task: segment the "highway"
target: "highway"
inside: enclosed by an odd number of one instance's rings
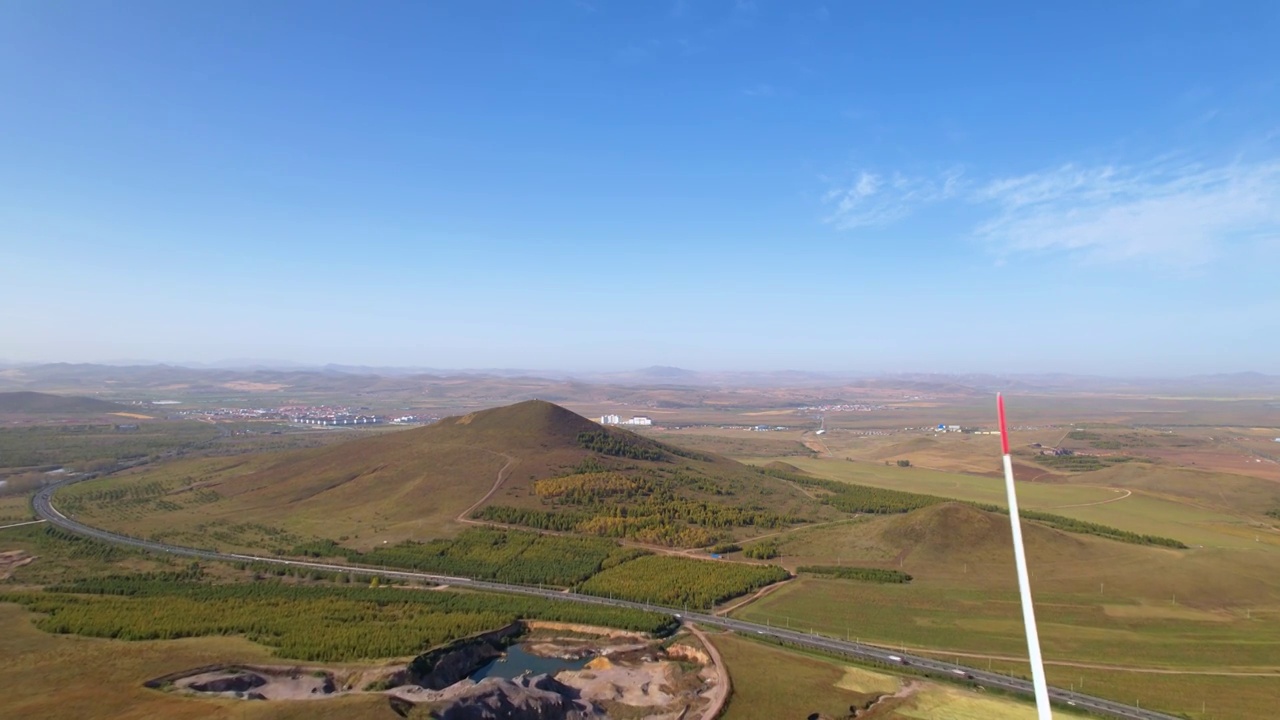
[[[122,535],[85,525],[63,515],[52,505],[52,497],[58,489],[82,479],[73,478],[43,487],[32,499],[33,510],[42,518],[63,529],[110,543],[130,546],[157,553],[215,561],[268,563],[327,571],[339,571],[359,576],[374,576],[500,592],[538,596],[551,599],[628,608],[671,614],[685,621],[775,640],[857,660],[909,667],[920,673],[1007,691],[1029,697],[1033,696],[1032,682],[1018,678],[867,644],[751,623],[729,618],[622,600],[465,578],[353,565],[330,564],[268,556],[225,553],[154,542]],[[1058,688],[1050,688],[1050,698],[1056,703],[1111,717],[1138,720],[1180,720],[1174,716]]]

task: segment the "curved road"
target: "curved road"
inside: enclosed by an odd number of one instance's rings
[[[40,517],[63,529],[107,542],[135,547],[153,552],[216,561],[243,562],[248,561],[295,566],[326,571],[339,571],[361,576],[375,576],[448,585],[506,593],[516,593],[553,599],[629,608],[670,614],[701,625],[772,638],[785,643],[861,660],[909,667],[924,674],[969,682],[1027,696],[1034,695],[1031,681],[920,656],[889,650],[876,646],[772,627],[709,614],[678,612],[674,609],[648,604],[546,589],[425,573],[388,570],[363,566],[331,564],[264,556],[224,553],[172,545],[130,537],[85,525],[63,515],[51,503],[56,490],[81,479],[75,478],[43,487],[32,499],[33,508]],[[1179,720],[1174,716],[1058,688],[1050,688],[1050,697],[1054,702],[1112,717],[1136,720]]]

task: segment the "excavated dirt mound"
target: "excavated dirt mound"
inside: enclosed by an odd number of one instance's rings
[[[172,686],[175,690],[210,696],[260,700],[287,700],[324,698],[334,694],[338,689],[332,674],[321,670],[306,671],[301,668],[255,667],[242,666],[211,669],[182,677],[172,681]]]
[[[488,678],[459,693],[450,704],[437,711],[440,720],[545,720],[549,718],[568,720],[584,720],[607,717],[588,703],[577,700],[577,690],[545,674],[509,680],[497,678]]]

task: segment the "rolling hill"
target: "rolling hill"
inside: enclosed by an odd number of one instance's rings
[[[846,565],[899,570],[914,576],[913,586],[1017,593],[1009,516],[980,509],[964,503],[948,501],[903,514],[879,517],[863,522],[826,526],[796,533],[782,548],[783,560],[788,567],[815,565]],[[1175,551],[1123,543],[1103,538],[1066,532],[1024,519],[1023,534],[1034,586],[1038,592],[1097,592],[1099,580],[1117,588],[1154,585],[1146,576],[1148,568],[1163,567],[1179,578],[1177,590],[1191,598],[1190,589],[1181,587],[1187,559]]]
[[[0,392],[0,414],[79,415],[102,414],[129,411],[128,406],[87,397],[65,396],[30,391]]]
[[[476,521],[634,540],[672,546],[696,546],[763,533],[803,521],[825,519],[838,515],[784,482],[726,458],[684,450],[619,429],[605,428],[552,403],[534,400],[445,419],[430,426],[358,439],[315,449],[254,456],[177,461],[104,483],[113,489],[127,483],[129,511],[114,508],[111,491],[92,481],[65,493],[75,509],[108,525],[137,532],[168,533],[252,524],[367,547],[387,541],[451,536]]]

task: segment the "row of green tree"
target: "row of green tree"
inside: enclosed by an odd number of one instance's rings
[[[825,493],[819,500],[842,511],[852,513],[883,514],[904,513],[941,502],[946,502],[945,498],[902,491],[851,484],[768,468],[758,468],[764,473],[804,487],[820,490]]]
[[[383,546],[363,553],[343,547],[330,540],[316,540],[293,547],[292,554],[319,558],[340,557],[359,564],[485,579],[514,584],[571,586],[602,570],[634,557],[644,551],[619,546],[616,542],[604,539],[568,537],[486,528],[470,528],[454,539],[423,542],[408,541],[392,546]]]
[[[782,553],[776,540],[769,539],[757,542],[753,544],[746,546],[743,552],[745,557],[753,559],[772,559],[777,557]]]
[[[674,620],[666,615],[626,609],[489,593],[409,592],[387,588],[302,586],[265,582],[218,585],[156,577],[114,577],[70,586],[43,593],[12,593],[0,595],[0,601],[20,603],[43,616],[35,622],[44,631],[127,640],[147,640],[216,635],[241,635],[274,648],[280,656],[304,661],[339,662],[409,656],[444,642],[501,627],[521,618],[592,624],[664,635],[674,629]]]
[[[912,580],[912,576],[899,570],[845,566],[829,566],[812,565],[797,567],[798,572],[825,577],[881,583],[907,583]]]
[[[1053,514],[1030,510],[1020,510],[1020,516],[1025,519],[1032,520],[1066,532],[1093,535],[1132,544],[1168,547],[1178,549],[1187,549],[1187,545],[1180,541],[1166,537],[1137,533],[1099,524]],[[986,509],[1007,514],[1007,508],[991,507]]]
[[[604,430],[580,432],[577,437],[577,441],[580,446],[588,450],[611,456],[650,461],[660,461],[665,459],[665,455],[659,450],[645,446],[619,434],[615,434]]]
[[[664,491],[633,504],[601,504],[586,508],[564,511],[552,511],[504,506],[488,506],[472,515],[477,519],[545,530],[569,531],[609,538],[623,538],[674,547],[700,547],[716,542],[731,528],[748,527],[771,529],[784,527],[801,520],[758,508],[735,506],[678,497]]]
[[[701,560],[663,555],[646,555],[597,574],[577,588],[583,593],[692,609],[704,609],[790,577],[786,570],[776,565],[760,565],[710,560]]]
[[[605,502],[630,501],[662,494],[673,494],[680,490],[716,496],[734,495],[731,489],[712,479],[686,469],[676,468],[665,472],[649,469],[633,471],[629,474],[613,471],[576,472],[568,475],[540,480],[534,483],[534,490],[539,498],[568,504],[592,506]]]

